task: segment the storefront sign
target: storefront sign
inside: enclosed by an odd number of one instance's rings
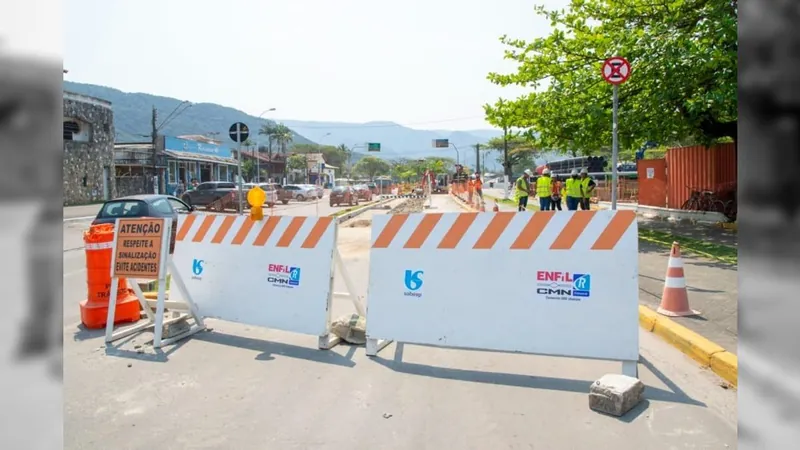
[[[166,136],[165,139],[165,150],[184,152],[211,156],[230,158],[232,157],[231,149],[225,146],[212,144],[190,140]]]

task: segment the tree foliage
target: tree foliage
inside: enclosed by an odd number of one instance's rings
[[[287,165],[290,170],[298,170],[305,171],[307,168],[307,160],[305,155],[299,154],[294,154],[289,157],[287,161]]]
[[[390,165],[385,161],[374,156],[366,156],[359,160],[353,168],[354,172],[367,177],[371,180],[376,176],[389,174],[390,170]]]
[[[454,159],[447,157],[428,157],[421,160],[402,158],[396,159],[390,162],[391,170],[391,175],[395,178],[406,182],[418,181],[425,170],[430,170],[437,174],[444,174],[453,172],[455,163]]]
[[[508,46],[504,57],[519,64],[516,73],[508,74],[489,73],[488,79],[499,86],[516,85],[534,88],[534,92],[512,101],[501,101],[485,107],[487,120],[499,128],[522,128],[538,147],[591,154],[611,145],[612,87],[601,78],[602,61],[611,56],[623,56],[632,64],[631,78],[619,87],[619,135],[621,148],[637,147],[648,140],[666,144],[711,143],[722,138],[736,138],[737,114],[737,22],[738,7],[736,0],[574,0],[564,11],[549,11],[540,6],[535,11],[550,20],[551,35],[528,42],[503,36],[499,40]]]
[[[541,150],[537,148],[532,140],[523,135],[516,134],[508,136],[506,144],[503,136],[490,139],[484,146],[485,150],[496,150],[502,152],[507,144],[508,148],[508,157],[513,173],[521,172],[525,169],[532,169],[535,164],[535,159],[541,154]],[[504,155],[500,154],[497,159],[497,163],[504,164]]]

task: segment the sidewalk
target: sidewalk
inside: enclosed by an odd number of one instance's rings
[[[674,321],[698,333],[736,355],[738,342],[738,274],[735,266],[700,257],[683,255],[685,274],[691,307],[702,314],[695,317],[672,318]],[[669,249],[640,240],[639,245],[639,303],[656,311],[660,303],[669,256]],[[695,239],[709,240],[708,236],[698,234],[707,231],[699,226],[688,225],[685,230],[697,227]],[[500,211],[515,211],[515,207],[505,204],[498,204]],[[642,224],[644,219],[640,217],[639,222],[640,227],[651,227],[651,223]],[[668,222],[662,223],[666,226],[674,225]],[[662,221],[651,221],[660,225]]]

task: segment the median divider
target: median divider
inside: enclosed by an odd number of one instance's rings
[[[632,211],[585,211],[584,212],[526,212],[412,214],[373,217],[367,316],[367,355],[374,356],[392,341],[427,345],[620,361],[622,374],[636,377],[638,373],[638,246],[636,216]],[[496,281],[509,279],[520,282],[502,283]]]

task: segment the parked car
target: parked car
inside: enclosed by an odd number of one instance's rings
[[[301,186],[309,188],[311,190],[316,193],[316,197],[319,199],[322,199],[324,195],[324,190],[320,187],[315,185],[307,184],[303,184],[299,186]]]
[[[275,184],[271,183],[258,183],[258,186],[264,191],[266,195],[264,204],[270,208],[274,207],[278,200],[278,194],[277,189]],[[243,190],[245,191],[245,195],[251,189],[256,186],[256,183],[247,183],[243,185]]]
[[[344,204],[351,206],[359,204],[358,196],[355,190],[350,186],[337,186],[332,189],[329,202],[331,207],[338,206]]]
[[[379,195],[381,194],[378,186],[376,183],[368,183],[367,186],[370,191],[375,195]]]
[[[366,184],[355,185],[354,188],[359,200],[371,201],[373,194],[372,192]]]
[[[313,198],[317,196],[316,190],[302,185],[296,185],[291,184],[283,186],[287,198],[281,202],[285,204],[291,199],[298,201],[305,201],[308,199]]]
[[[152,194],[123,197],[107,201],[103,204],[91,225],[104,224],[114,224],[118,218],[135,218],[146,217],[171,218],[174,225],[178,219],[178,214],[191,214],[196,208],[173,196]],[[173,226],[171,232],[170,252],[174,250],[177,232],[177,226]]]
[[[238,202],[238,187],[236,183],[230,182],[202,182],[195,189],[189,190],[182,194],[181,200],[189,205],[200,206],[204,206],[233,193],[234,202]]]

